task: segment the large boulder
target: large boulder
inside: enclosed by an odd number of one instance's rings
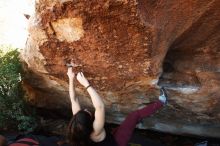
[[[68,95],[68,79],[67,81],[65,62],[72,60],[80,66],[75,69],[76,71],[83,71],[93,85],[101,95],[106,105],[107,111],[107,122],[120,123],[127,114],[141,106],[157,99],[159,93],[159,89],[162,85],[167,89],[169,97],[169,104],[158,113],[153,116],[146,119],[139,127],[180,134],[195,134],[205,136],[220,137],[220,16],[220,0],[214,0],[209,1],[205,0],[159,0],[101,0],[97,1],[93,0],[36,0],[36,14],[30,18],[29,35],[26,46],[22,53],[26,74],[23,83],[28,95],[28,100],[38,107],[55,110],[67,114],[65,111],[70,111],[70,101]],[[89,97],[85,90],[77,83],[77,95],[83,105],[91,107],[91,102]]]

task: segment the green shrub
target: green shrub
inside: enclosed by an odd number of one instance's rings
[[[6,52],[7,53],[3,52],[4,47],[1,47],[0,50],[0,112],[0,129],[9,129],[9,128],[14,130],[16,129],[22,131],[33,131],[36,127],[37,125],[33,110],[33,109],[28,106],[23,97],[24,97],[24,93],[21,86],[22,70],[21,64],[19,60],[19,53],[17,49],[10,49]]]

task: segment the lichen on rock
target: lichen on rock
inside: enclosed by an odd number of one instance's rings
[[[65,41],[70,43],[74,41],[80,40],[81,37],[83,37],[84,31],[82,25],[82,19],[80,18],[66,18],[64,19],[60,19],[56,21],[51,23],[51,25],[53,28],[54,32],[59,40],[60,42]]]

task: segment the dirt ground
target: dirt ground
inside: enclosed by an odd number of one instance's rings
[[[200,146],[220,146],[220,139],[214,138],[201,137],[182,135],[177,135],[166,133],[159,132],[150,130],[142,130],[136,129],[128,145],[129,146],[197,146],[196,144],[207,141],[208,143],[208,145],[197,145]],[[12,131],[8,132],[0,131],[0,134],[9,137],[13,137],[19,134],[19,132],[16,132]],[[43,130],[44,131],[37,131],[35,134],[35,132],[32,134],[47,136],[47,137],[56,136],[56,135],[49,133],[48,133]],[[107,124],[106,126],[107,130],[111,130],[117,127],[117,125],[113,124]]]
[[[135,133],[137,133],[143,136],[152,141],[161,143],[162,144],[166,146],[193,146],[198,143],[205,142],[203,141],[208,141],[208,146],[220,146],[220,139],[208,138],[202,137],[188,136],[176,135],[165,133],[158,132],[147,130],[136,130]]]

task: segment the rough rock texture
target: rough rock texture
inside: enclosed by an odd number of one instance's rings
[[[140,106],[148,103],[156,99],[159,94],[159,86],[166,86],[169,96],[169,104],[157,114],[146,119],[140,126],[140,128],[147,128],[180,134],[193,134],[216,137],[220,137],[220,40],[220,1],[218,0],[142,0],[71,0],[60,1],[58,0],[38,0],[36,3],[36,14],[30,18],[29,35],[26,47],[22,53],[22,57],[26,66],[26,76],[24,80],[24,86],[29,96],[29,100],[36,106],[51,109],[55,109],[63,114],[67,114],[66,110],[70,112],[70,102],[68,96],[68,88],[65,63],[73,59],[76,64],[80,65],[75,71],[83,71],[93,85],[103,97],[107,108],[107,122],[120,123],[128,112],[135,110]],[[87,94],[83,88],[77,85],[77,92],[80,99],[83,104],[91,107],[91,102]]]

